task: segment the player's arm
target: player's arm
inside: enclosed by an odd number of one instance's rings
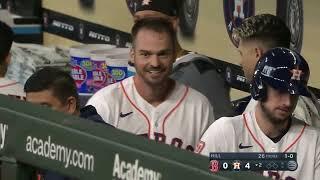
[[[202,111],[202,115],[201,132],[201,137],[204,133],[208,128],[215,120],[215,118],[212,105],[210,103],[207,99],[203,105]]]
[[[227,131],[233,131],[227,127],[229,123],[227,123],[229,119],[227,117],[223,117],[213,122],[210,126],[205,132],[201,138],[200,141],[197,146],[195,152],[203,155],[208,156],[210,152],[222,152],[227,151],[227,147],[228,147],[227,143],[229,142],[231,143],[228,137]]]
[[[294,112],[295,117],[302,120],[305,120],[306,123],[312,126],[320,128],[320,115],[319,113],[320,105],[317,99],[306,97],[304,96],[300,96],[295,109]]]
[[[115,124],[114,119],[115,119],[112,115],[111,110],[110,103],[104,99],[104,98],[99,92],[95,94],[88,100],[86,106],[90,105],[94,106],[97,112],[105,122],[114,126],[115,126]]]

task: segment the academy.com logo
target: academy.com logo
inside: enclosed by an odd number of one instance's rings
[[[79,150],[69,148],[65,146],[58,144],[55,143],[51,141],[51,136],[48,136],[45,140],[40,138],[29,136],[27,136],[26,141],[26,146],[25,150],[35,155],[41,156],[45,158],[57,161],[63,163],[65,168],[72,166],[89,171],[94,171],[94,161],[95,157],[91,154],[89,154]]]
[[[2,150],[4,148],[6,136],[6,133],[8,129],[8,125],[3,123],[0,123],[0,133],[1,137],[0,140],[1,138],[0,146],[0,150]]]
[[[134,163],[128,162],[127,162],[124,160],[120,160],[119,154],[116,153],[114,161],[113,174],[113,178],[117,179],[126,180],[159,180],[162,178],[162,174],[161,173],[151,169],[149,169],[139,165],[139,161],[137,158]]]

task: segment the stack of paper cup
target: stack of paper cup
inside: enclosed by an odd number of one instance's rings
[[[107,72],[107,66],[106,62],[107,56],[110,52],[109,50],[95,50],[97,51],[92,51],[90,56],[93,66],[93,84],[94,92],[95,92],[104,87],[115,82],[111,75]]]
[[[128,77],[128,70],[129,54],[119,54],[117,55],[112,55],[108,57],[106,61],[107,67],[107,71],[113,78],[116,82],[122,81],[124,79]]]
[[[74,46],[70,48],[70,58],[71,70],[71,74],[77,86],[79,94],[80,93],[94,93],[93,82],[93,76],[92,74],[93,66],[92,62],[90,58],[90,52],[96,50],[108,49],[112,49],[116,47],[112,45],[102,44],[89,44],[87,45],[80,45]]]
[[[114,56],[119,55],[129,56],[129,53],[130,49],[128,48],[115,48],[111,49],[108,49],[91,51],[90,56],[93,66],[93,91],[95,92],[104,87],[110,84],[117,82],[117,80],[109,73],[108,68],[108,61],[110,58],[110,56]]]

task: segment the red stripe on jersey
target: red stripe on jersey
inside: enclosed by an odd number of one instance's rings
[[[2,88],[10,86],[17,84],[19,83],[17,82],[12,83],[3,85],[0,86],[0,88]]]
[[[243,118],[245,125],[248,130],[250,134],[254,140],[260,147],[263,151],[264,153],[265,151],[265,150],[262,144],[259,142],[250,129],[247,123],[247,122],[245,114],[243,114]]]
[[[43,179],[41,174],[39,173],[37,173],[37,180],[42,180]]]
[[[140,112],[147,122],[148,126],[148,137],[150,140],[150,121],[148,117],[147,118],[146,114],[141,111],[133,102],[129,97],[124,88],[123,85],[122,80],[120,83],[122,90],[126,97],[129,101],[132,106],[139,112]]]
[[[164,135],[165,133],[165,132],[164,129],[165,131],[164,125],[165,127],[165,123],[168,118],[172,113],[173,112],[175,111],[185,98],[186,97],[189,90],[189,87],[188,86],[184,86],[186,87],[185,92],[181,99],[180,100],[176,105],[165,117],[163,121],[162,127],[162,131]]]
[[[308,125],[305,123],[304,126],[301,131],[297,138],[293,141],[293,143],[288,146],[285,150],[284,152],[286,152],[299,140],[302,135],[304,131],[306,126]]]

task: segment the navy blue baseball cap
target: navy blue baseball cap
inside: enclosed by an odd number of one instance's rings
[[[255,71],[251,85],[251,94],[253,98],[257,100],[266,96],[264,83],[278,90],[286,91],[293,95],[301,95],[309,97],[311,96],[309,91],[307,87],[308,80],[310,75],[309,67],[307,61],[298,53],[292,50],[280,47],[274,48],[266,52],[259,60],[256,66]]]
[[[141,11],[148,10],[160,12],[169,16],[178,16],[178,9],[177,0],[126,0],[128,7],[133,16],[136,12]]]

